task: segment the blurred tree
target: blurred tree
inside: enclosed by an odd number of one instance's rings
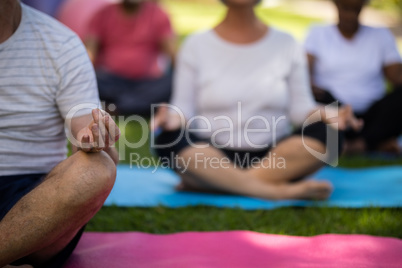
[[[389,8],[393,9],[398,8],[401,13],[402,11],[402,0],[371,0],[371,5],[375,7],[381,8],[385,8],[389,9]]]

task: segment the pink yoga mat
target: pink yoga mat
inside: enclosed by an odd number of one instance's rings
[[[194,268],[273,267],[319,267],[347,267],[356,268],[377,267],[398,268],[402,267],[402,240],[391,238],[376,237],[361,235],[321,235],[313,237],[298,237],[262,234],[248,231],[232,231],[228,232],[183,233],[164,235],[158,235],[139,233],[85,233],[73,255],[67,263],[66,268],[116,268],[147,267],[176,268],[185,267]]]

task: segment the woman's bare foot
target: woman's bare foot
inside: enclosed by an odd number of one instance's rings
[[[307,180],[296,183],[290,184],[286,184],[282,185],[284,194],[283,199],[292,199],[313,200],[324,200],[328,199],[331,194],[333,190],[332,186],[329,182],[323,181]]]
[[[361,154],[365,152],[366,150],[366,145],[364,140],[362,139],[355,139],[357,140],[345,141],[344,150],[344,154],[349,155]]]
[[[175,190],[178,191],[193,191],[193,189],[187,185],[182,181],[177,185],[175,186]]]
[[[397,138],[393,138],[391,139],[390,139],[381,143],[380,144],[377,148],[378,151],[386,153],[399,154],[401,153],[398,142]]]
[[[273,187],[278,187],[278,192],[280,192],[275,199],[290,199],[313,200],[324,200],[328,198],[332,192],[333,188],[331,184],[325,181],[306,180],[297,183],[281,184],[273,184]],[[199,192],[210,193],[224,193],[226,192],[208,189],[202,189],[188,184],[182,181],[181,183],[176,186],[176,190],[181,191]]]

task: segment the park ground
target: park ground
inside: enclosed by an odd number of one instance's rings
[[[104,207],[89,223],[86,230],[104,232],[137,231],[158,234],[173,233],[187,231],[204,231],[249,230],[265,233],[304,236],[309,236],[327,233],[348,234],[364,234],[402,238],[402,208],[375,208],[350,209],[322,207],[298,208],[291,207],[272,210],[262,210],[246,211],[239,209],[225,209],[203,206],[171,209],[162,206],[154,208],[136,208]],[[310,25],[334,21],[332,6],[328,1],[282,1],[283,5],[266,7],[262,6],[258,10],[258,15],[267,23],[294,35],[297,40],[302,41],[305,36]],[[214,26],[224,14],[224,8],[215,1],[209,0],[190,1],[184,0],[166,0],[161,2],[172,18],[174,27],[182,41],[189,33]],[[373,157],[358,156],[354,157],[341,157],[340,162],[340,167],[357,168],[390,165],[402,165],[402,158],[377,156]],[[402,34],[398,30],[400,26],[400,17],[392,10],[379,10],[371,8],[364,16],[364,20],[376,25],[383,25],[391,28],[398,38],[402,49]],[[139,124],[131,121],[122,131],[124,136],[132,143],[138,142],[143,132]],[[122,164],[128,163],[129,153],[137,153],[145,157],[151,157],[148,143],[137,149],[125,148],[125,160]]]

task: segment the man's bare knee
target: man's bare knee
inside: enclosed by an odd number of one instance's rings
[[[116,167],[114,163],[110,157],[106,153],[102,152],[100,153],[88,154],[84,154],[81,160],[75,166],[71,167],[76,169],[78,172],[77,177],[74,181],[74,187],[84,193],[81,193],[88,198],[97,198],[100,194],[102,198],[106,192],[108,194],[111,190],[114,184],[116,176]]]
[[[81,206],[90,203],[95,205],[104,201],[111,190],[114,184],[116,176],[116,166],[110,157],[104,152],[90,154],[82,152],[78,152],[66,160],[69,167],[60,169],[64,171],[61,175],[56,168],[49,176],[60,178],[59,182],[62,186],[64,190],[62,193],[66,203],[70,205],[74,205]]]

